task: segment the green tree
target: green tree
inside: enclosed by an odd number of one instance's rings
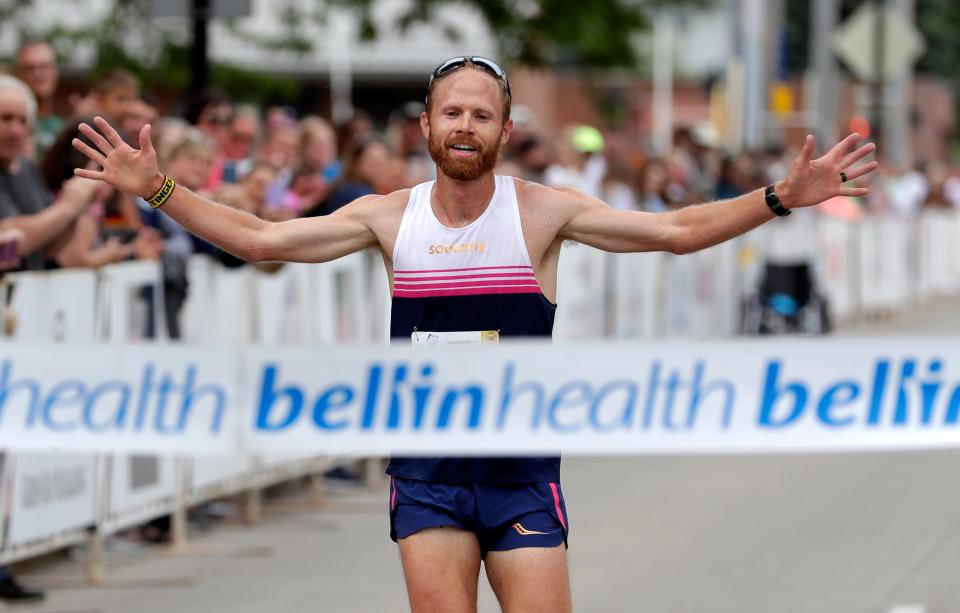
[[[960,24],[960,4],[955,0],[918,0],[917,5],[917,26],[925,38],[926,50],[918,65],[919,71],[938,75],[952,82],[955,92],[960,93],[960,39],[957,35],[957,24]]]
[[[572,64],[587,68],[605,68],[633,66],[637,59],[634,42],[635,35],[648,29],[651,13],[659,8],[680,7],[704,7],[713,4],[713,0],[414,0],[399,21],[399,27],[406,28],[413,24],[430,20],[439,8],[452,4],[469,5],[480,13],[498,40],[502,58],[534,66],[548,64]],[[330,0],[328,5],[352,8],[360,18],[362,37],[375,38],[377,31],[371,16],[371,9],[376,0]],[[457,31],[449,31],[447,36],[458,37]]]
[[[710,5],[713,0],[413,0],[396,24],[403,30],[415,24],[429,22],[442,7],[455,4],[472,6],[483,18],[498,41],[502,60],[535,66],[557,65],[596,69],[634,66],[637,60],[635,36],[647,29],[652,11],[666,7],[700,7]],[[13,24],[18,36],[48,39],[62,57],[70,57],[82,44],[94,47],[93,75],[115,67],[127,68],[139,76],[148,84],[170,89],[185,89],[189,80],[187,59],[191,42],[185,27],[163,26],[149,17],[150,0],[116,0],[108,14],[99,22],[81,27],[71,27],[61,24],[39,24],[30,19],[33,6],[45,0],[0,0],[0,23]],[[350,10],[357,16],[362,40],[374,40],[380,32],[371,12],[377,0],[317,0],[312,4],[284,0],[274,3],[285,30],[278,36],[268,37],[243,28],[238,21],[227,25],[266,53],[277,51],[305,53],[313,48],[305,26],[311,22],[324,23],[333,8]],[[261,99],[294,99],[299,86],[296,80],[228,66],[213,66],[213,81],[232,94],[248,99],[252,94]],[[456,41],[462,34],[455,27],[446,26],[442,34]]]

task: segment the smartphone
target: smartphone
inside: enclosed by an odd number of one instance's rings
[[[16,267],[20,264],[19,251],[19,238],[10,238],[8,239],[0,239],[0,270],[9,270]]]

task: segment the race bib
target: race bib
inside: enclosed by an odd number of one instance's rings
[[[414,346],[431,345],[474,345],[499,344],[499,332],[495,330],[490,331],[472,331],[440,332],[414,331],[412,334],[412,342]]]

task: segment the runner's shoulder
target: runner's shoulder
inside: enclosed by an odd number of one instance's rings
[[[518,197],[521,206],[532,208],[541,212],[548,211],[573,211],[581,207],[590,205],[593,199],[581,191],[571,187],[552,187],[531,181],[515,178]]]
[[[366,220],[378,218],[388,218],[394,215],[402,216],[409,199],[410,189],[401,189],[385,195],[375,194],[360,197],[336,211],[333,215],[348,215],[361,220]]]

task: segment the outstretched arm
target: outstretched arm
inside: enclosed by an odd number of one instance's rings
[[[377,244],[376,236],[365,221],[371,198],[362,199],[343,208],[339,215],[292,220],[278,223],[268,222],[234,208],[216,203],[178,185],[161,209],[192,233],[247,261],[277,261],[324,262]],[[139,135],[140,150],[136,150],[124,142],[113,128],[102,118],[96,117],[94,122],[102,134],[87,124],[81,124],[79,130],[96,145],[96,150],[78,139],[73,140],[74,146],[102,168],[101,170],[75,169],[78,176],[105,181],[123,192],[149,198],[159,190],[164,180],[157,166],[156,154],[150,139],[150,125],[143,126]]]
[[[656,214],[615,210],[596,199],[577,193],[570,195],[574,202],[574,211],[561,232],[562,238],[575,240],[604,250],[618,252],[647,251],[669,251],[675,253],[687,253],[712,246],[744,233],[775,217],[766,204],[762,188],[726,201],[688,207],[674,212]],[[872,143],[857,148],[858,135],[854,134],[847,137],[819,159],[812,159],[815,143],[812,136],[807,136],[805,144],[785,179],[774,184],[775,191],[784,206],[790,209],[815,205],[835,196],[863,196],[869,191],[865,187],[845,187],[840,179],[853,180],[877,170],[877,161],[854,165],[876,149]]]
[[[39,212],[28,215],[19,215],[6,218],[2,225],[9,228],[15,228],[23,233],[19,245],[19,255],[24,256],[49,246],[70,227],[89,206],[93,199],[98,184],[82,178],[74,178],[65,182],[57,199]]]

